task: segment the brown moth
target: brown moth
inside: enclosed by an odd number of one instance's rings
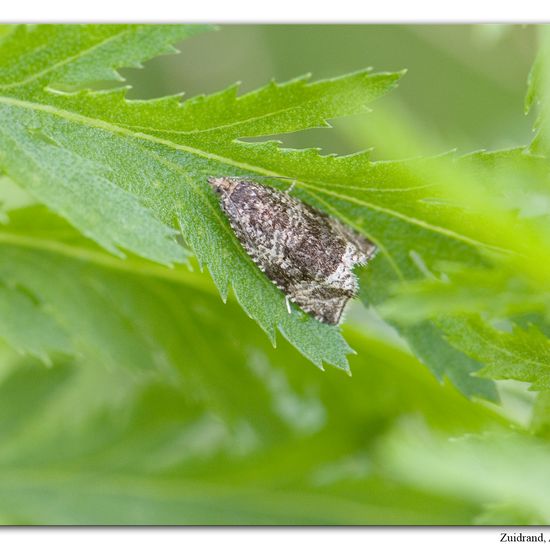
[[[247,180],[235,177],[210,177],[208,181],[219,196],[222,207],[240,243],[260,269],[285,294],[290,313],[289,300],[322,322],[334,325],[339,323],[347,302],[357,294],[358,287],[357,279],[352,270],[354,266],[367,263],[375,254],[377,248],[372,242],[332,217],[281,191]]]

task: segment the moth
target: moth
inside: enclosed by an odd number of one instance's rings
[[[337,325],[349,300],[357,295],[358,285],[353,269],[357,265],[366,264],[376,253],[375,244],[334,218],[284,192],[239,177],[209,177],[208,181],[219,197],[221,206],[236,236],[245,250],[260,269],[285,295],[290,314],[289,300],[323,323]]]

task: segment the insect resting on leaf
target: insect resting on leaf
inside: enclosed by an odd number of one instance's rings
[[[237,177],[211,177],[207,180],[219,197],[222,209],[226,215],[237,238],[251,258],[266,275],[285,295],[290,314],[289,300],[323,323],[337,325],[340,321],[347,302],[358,294],[358,281],[352,270],[357,265],[366,264],[376,253],[376,245],[338,220],[305,203],[285,192]]]

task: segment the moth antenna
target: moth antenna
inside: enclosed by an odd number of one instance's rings
[[[286,294],[285,296],[285,301],[288,313],[289,313],[290,316],[292,312],[291,310],[290,301],[289,303],[289,298]]]
[[[287,194],[291,194],[291,193],[295,187],[297,182],[295,181],[297,180],[293,180],[292,184],[290,186],[286,191]]]

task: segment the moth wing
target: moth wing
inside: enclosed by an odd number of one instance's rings
[[[371,241],[362,235],[348,227],[335,218],[330,218],[334,230],[344,237],[349,242],[354,245],[357,252],[357,257],[353,263],[361,265],[366,263],[373,258],[376,253],[377,249],[376,245]]]
[[[288,290],[288,295],[291,301],[297,304],[300,308],[309,313],[319,320],[326,323],[334,325],[338,324],[348,301],[354,296],[354,292],[348,288],[344,288],[339,284],[333,285],[325,284],[321,284],[317,281],[293,283]]]

